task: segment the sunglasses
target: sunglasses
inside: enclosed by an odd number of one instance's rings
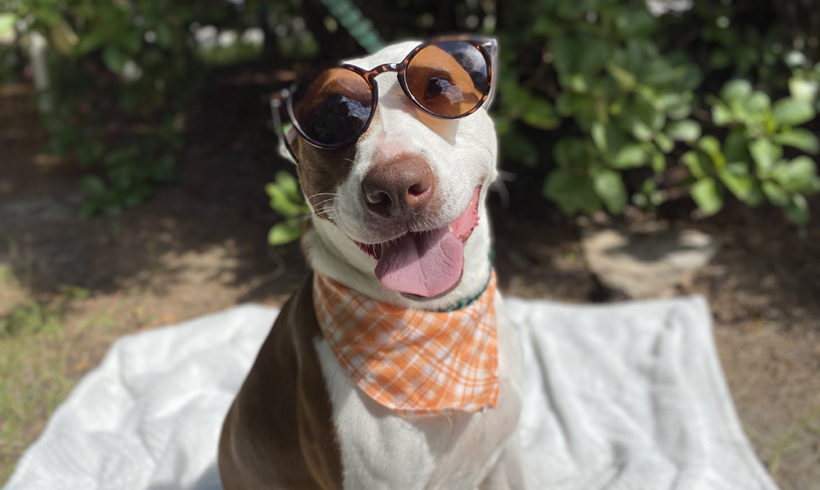
[[[483,105],[493,90],[493,70],[497,54],[497,43],[495,39],[469,35],[437,37],[416,47],[400,62],[380,65],[370,70],[365,70],[353,65],[343,64],[316,71],[303,77],[289,88],[271,97],[271,105],[275,126],[280,135],[284,135],[280,112],[284,106],[286,114],[296,131],[309,143],[321,149],[336,149],[351,143],[366,131],[375,113],[378,101],[377,75],[391,71],[397,72],[398,82],[407,97],[422,111],[438,118],[455,119],[470,115]],[[296,159],[287,137],[283,137],[289,152]]]

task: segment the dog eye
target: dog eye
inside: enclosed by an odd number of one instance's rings
[[[438,77],[430,77],[427,81],[424,92],[424,99],[431,99],[440,96],[445,96],[450,103],[459,103],[464,99],[462,90],[456,85],[452,84],[449,79]]]
[[[304,131],[312,138],[320,142],[328,144],[335,144],[347,140],[355,133],[359,131],[369,118],[371,110],[370,100],[363,101],[337,94],[330,94],[299,116],[300,123]]]
[[[371,86],[359,74],[345,68],[332,68],[319,72],[312,78],[306,78],[294,94],[292,101],[295,120],[303,134],[317,143],[332,146],[342,144],[353,138],[367,124],[372,112],[372,97]]]
[[[466,114],[478,104],[486,92],[488,84],[486,63],[481,52],[471,45],[463,42],[445,42],[426,47],[417,53],[408,64],[406,74],[407,88],[416,102],[431,113],[444,117],[456,117]]]

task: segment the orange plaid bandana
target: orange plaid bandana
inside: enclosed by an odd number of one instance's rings
[[[399,413],[419,415],[457,411],[476,412],[496,406],[498,395],[497,323],[494,303],[496,283],[493,271],[488,287],[478,299],[467,307],[451,312],[435,312],[405,308],[380,302],[319,274],[314,274],[313,291],[314,307],[320,329],[342,367],[346,370],[358,387],[377,402]]]

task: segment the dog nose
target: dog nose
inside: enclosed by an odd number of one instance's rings
[[[399,157],[376,163],[365,176],[361,185],[365,203],[371,212],[384,217],[391,217],[400,216],[420,209],[430,200],[434,192],[435,178],[430,166],[423,158],[413,155],[400,155]]]

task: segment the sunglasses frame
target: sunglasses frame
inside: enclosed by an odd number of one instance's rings
[[[271,96],[270,101],[275,128],[293,158],[297,162],[296,156],[284,132],[280,112],[284,104],[288,119],[300,135],[310,144],[321,149],[332,150],[341,148],[353,142],[367,130],[375,114],[378,101],[378,89],[375,77],[386,72],[396,72],[399,84],[406,96],[422,111],[432,116],[443,119],[456,119],[468,116],[478,110],[494,92],[495,86],[494,68],[497,62],[498,45],[496,39],[484,36],[468,34],[438,36],[420,44],[411,50],[400,63],[386,63],[368,70],[349,64],[333,65],[317,72],[317,74],[328,69],[347,69],[357,74],[369,85],[371,93],[371,108],[369,116],[360,130],[348,139],[338,143],[330,144],[320,142],[310,137],[300,126],[294,112],[293,103],[293,96],[302,80],[298,80],[289,87]],[[466,42],[479,50],[486,62],[488,83],[487,88],[473,108],[463,114],[452,116],[438,114],[424,107],[412,94],[407,84],[406,74],[409,64],[418,53],[429,46],[452,41]]]

